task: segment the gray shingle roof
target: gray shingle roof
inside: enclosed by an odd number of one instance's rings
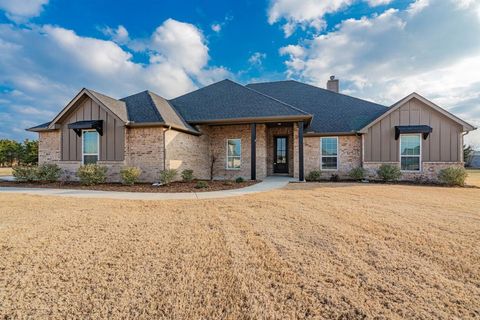
[[[27,129],[29,131],[34,131],[38,130],[47,129],[51,122],[52,121],[44,123],[41,124]]]
[[[140,124],[141,123],[161,123],[179,128],[185,130],[197,132],[197,131],[182,119],[166,99],[156,94],[149,91],[145,91],[120,99],[120,100],[125,102],[129,121]]]
[[[230,80],[223,80],[174,99],[170,100],[171,103],[183,117],[188,122],[194,123],[205,121],[247,118],[258,118],[300,116],[308,117],[308,114],[287,104],[236,83]]]
[[[313,115],[313,118],[307,132],[330,133],[336,133],[353,132],[359,130],[389,109],[385,106],[313,86],[292,80],[284,81],[250,84],[246,86],[252,89],[261,92],[298,108]]]

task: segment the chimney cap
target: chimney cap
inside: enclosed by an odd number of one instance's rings
[[[335,78],[334,74],[333,76],[332,74],[330,77],[330,80],[334,80]]]

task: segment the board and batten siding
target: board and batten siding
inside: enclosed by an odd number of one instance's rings
[[[84,120],[103,120],[103,136],[100,136],[100,161],[124,161],[125,129],[124,123],[115,115],[98,104],[90,98],[85,98],[77,102],[77,106],[73,107],[71,112],[67,114],[61,122],[61,159],[65,161],[81,161],[82,151],[82,140],[73,130],[68,128],[68,124]]]
[[[426,140],[422,140],[422,162],[458,162],[463,161],[461,156],[462,148],[463,131],[462,126],[417,99],[413,98],[378,122],[369,128],[364,137],[364,162],[399,162],[399,143],[400,139],[395,140],[395,126],[404,125],[428,125],[432,127],[432,131]]]

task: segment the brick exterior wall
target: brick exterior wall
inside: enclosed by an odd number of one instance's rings
[[[57,131],[44,132],[40,132],[39,135],[38,142],[39,164],[50,163],[54,163],[58,162],[61,158],[61,133],[58,129]]]
[[[425,182],[438,182],[438,175],[441,170],[450,167],[464,167],[464,162],[422,162],[422,170],[418,172],[402,172],[400,180],[407,181],[417,180]],[[394,165],[400,167],[400,162],[364,162],[363,166],[365,170],[366,168],[368,178],[373,179],[378,179],[377,171],[382,164],[389,164]]]
[[[328,179],[333,174],[338,174],[340,178],[348,178],[348,174],[351,169],[361,166],[361,137],[355,136],[338,136],[339,141],[338,170],[334,171],[322,171],[322,178]],[[306,176],[310,171],[317,170],[321,170],[320,148],[320,137],[304,137],[304,152],[305,174]]]
[[[147,127],[143,128],[126,128],[125,155],[125,165],[138,167],[143,171],[139,180],[146,182],[153,182],[158,181],[160,171],[164,170],[164,132],[165,128],[161,127]]]
[[[210,179],[210,172],[211,158],[210,145],[209,128],[206,126],[201,128],[203,135],[197,136],[173,130],[167,130],[165,133],[165,163],[167,169],[173,169],[177,170],[178,174],[176,178],[177,180],[181,179],[181,172],[186,169],[190,169],[194,171],[194,176],[199,179]]]
[[[211,151],[215,159],[213,166],[213,179],[233,179],[237,177],[241,177],[247,179],[251,179],[251,130],[250,125],[211,126],[209,131]],[[264,179],[267,171],[266,166],[266,154],[265,147],[266,137],[264,125],[257,125],[257,140],[256,144],[257,162],[257,179]],[[227,139],[241,139],[241,168],[236,170],[226,169],[227,146]]]

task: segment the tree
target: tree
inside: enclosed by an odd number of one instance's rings
[[[37,164],[38,162],[38,141],[35,140],[31,141],[27,139],[23,142],[23,144],[21,150],[20,157],[19,161],[23,164]]]
[[[19,143],[13,140],[2,139],[1,141],[0,139],[0,166],[13,166],[13,164],[17,163],[19,159],[19,155],[21,154],[22,145]]]
[[[472,156],[474,151],[472,147],[469,145],[463,145],[463,154],[464,162],[468,165],[469,162]]]

